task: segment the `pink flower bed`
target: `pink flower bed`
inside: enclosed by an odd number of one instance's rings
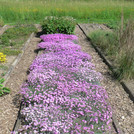
[[[23,102],[27,107],[23,108],[21,114],[25,116],[25,120],[28,124],[23,126],[23,130],[29,134],[42,134],[46,133],[61,134],[61,133],[72,134],[91,133],[89,134],[102,133],[108,131],[111,120],[112,115],[111,108],[106,101],[108,97],[106,92],[104,88],[97,84],[101,79],[101,74],[95,71],[94,65],[91,62],[91,56],[83,52],[78,49],[74,49],[73,44],[71,40],[77,39],[74,35],[70,35],[70,36],[62,34],[54,34],[50,35],[44,35],[40,37],[48,42],[43,42],[38,45],[38,47],[46,48],[47,52],[39,56],[35,59],[30,67],[30,73],[27,82],[22,85],[21,93],[24,97]],[[62,43],[61,39],[68,39],[70,40],[67,45]],[[77,44],[74,45],[79,46]]]
[[[74,35],[61,34],[57,33],[59,34],[49,34],[40,36],[41,39],[45,42],[60,42],[64,40],[66,40],[77,41],[78,37]]]

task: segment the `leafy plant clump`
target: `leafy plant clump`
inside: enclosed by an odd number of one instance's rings
[[[69,34],[73,34],[76,23],[74,19],[71,17],[59,17],[49,16],[45,18],[41,24],[42,25],[42,29],[45,34],[60,33]]]
[[[54,34],[50,35],[42,35],[43,39],[48,41],[41,44],[37,46],[45,49],[43,54],[37,57],[36,58],[30,67],[30,73],[27,82],[22,85],[21,93],[23,96],[23,103],[27,106],[22,109],[21,113],[25,118],[25,122],[27,122],[19,132],[32,133],[54,133],[58,134],[63,133],[67,134],[70,133],[82,133],[89,134],[102,133],[107,131],[111,128],[108,127],[111,120],[112,115],[111,108],[106,100],[108,97],[106,91],[102,87],[97,84],[102,78],[100,74],[94,70],[94,66],[91,62],[91,56],[81,51],[81,48],[76,49],[77,44],[70,46],[64,44],[73,42],[77,37],[63,34]],[[59,40],[57,39],[59,35]],[[73,38],[72,40],[69,38]]]
[[[2,95],[10,93],[10,89],[6,87],[5,87],[1,84],[5,81],[4,78],[0,78],[0,96],[2,96]]]

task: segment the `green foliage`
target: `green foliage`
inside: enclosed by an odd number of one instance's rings
[[[20,49],[25,42],[26,40],[32,32],[36,32],[37,30],[34,25],[16,25],[15,27],[7,29],[0,37],[0,48],[1,52],[2,52],[7,55],[9,56],[12,55],[19,55],[17,54],[21,53]]]
[[[97,30],[95,31],[93,31],[89,36],[91,39],[93,43],[94,44],[98,46],[104,53],[105,55],[113,57],[115,56],[118,50],[119,46],[118,41],[118,37],[115,33],[111,31]]]
[[[101,30],[92,32],[89,36],[91,39],[93,43],[93,44],[97,45],[106,56],[108,56],[108,60],[109,58],[112,62],[114,66],[114,69],[116,76],[119,80],[124,79],[134,79],[134,49],[133,45],[134,41],[134,20],[132,19],[130,19],[127,24],[126,21],[123,25],[123,27],[121,26],[117,29],[116,27],[116,31],[114,31],[110,32]]]
[[[133,1],[113,0],[0,0],[0,13],[5,23],[27,22],[31,22],[38,23],[43,20],[45,16],[71,16],[76,19],[80,22],[84,20],[87,24],[89,18],[91,20],[96,20],[96,23],[98,20],[109,21],[111,22],[109,23],[114,23],[114,21],[119,21],[121,17],[122,8],[123,10],[125,19],[128,19],[131,14],[133,15],[134,10],[134,3]]]
[[[0,50],[2,51],[0,52],[2,52],[7,55],[9,56],[13,55],[17,55],[22,52],[19,50],[17,50],[9,48],[4,48]]]
[[[41,22],[43,32],[46,34],[59,33],[69,34],[73,34],[75,27],[76,23],[74,19],[71,17],[60,17],[48,16],[50,17],[46,17],[42,23]]]
[[[0,37],[0,46],[14,46],[19,42],[15,41],[17,40],[28,35],[33,32],[36,32],[36,28],[35,27],[30,25],[31,26],[18,26],[11,28],[10,28],[4,32],[5,33],[1,36]]]
[[[4,78],[0,78],[0,96],[2,96],[2,95],[10,93],[10,89],[6,87],[5,87],[1,84],[5,81]]]
[[[123,54],[122,52],[121,57],[119,55],[118,59],[119,57],[118,61],[119,67],[116,69],[119,80],[124,78],[125,79],[134,79],[134,50],[133,52],[131,51],[127,51]]]
[[[116,61],[119,65],[119,67],[117,69],[119,79],[123,79],[121,78],[128,79],[134,79],[134,21],[133,19],[129,19],[128,23],[127,24],[124,28],[120,30],[120,34],[119,38],[120,40],[119,45],[120,43],[120,49],[118,54],[116,58],[117,59]]]

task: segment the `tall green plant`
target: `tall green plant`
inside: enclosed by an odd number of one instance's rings
[[[2,96],[2,95],[10,93],[10,89],[6,87],[4,87],[2,83],[5,81],[4,78],[0,78],[0,96]]]
[[[119,66],[118,71],[120,80],[121,78],[130,79],[134,79],[134,43],[133,45],[134,41],[134,20],[130,19],[127,24],[126,28],[124,30],[120,30],[123,31],[120,35],[120,48],[119,53],[117,59],[118,63],[119,61]]]

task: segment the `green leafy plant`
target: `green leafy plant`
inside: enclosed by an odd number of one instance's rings
[[[5,79],[0,77],[0,96],[2,96],[2,95],[10,93],[10,89],[6,87],[4,87],[2,83],[6,80]]]
[[[49,16],[45,18],[41,24],[42,25],[42,29],[45,34],[60,33],[69,34],[73,34],[75,27],[76,23],[74,19],[71,17],[59,17]]]
[[[127,79],[125,80],[130,80],[134,79],[134,49],[133,45],[134,39],[134,21],[131,17],[128,21],[129,22],[124,22],[122,19],[122,25],[118,28],[112,31],[112,32],[100,30],[99,31],[95,31],[89,34],[89,36],[94,44],[98,46],[97,47],[101,49],[101,50],[108,59],[112,61],[113,67],[114,67],[115,75],[118,79],[118,80]]]

